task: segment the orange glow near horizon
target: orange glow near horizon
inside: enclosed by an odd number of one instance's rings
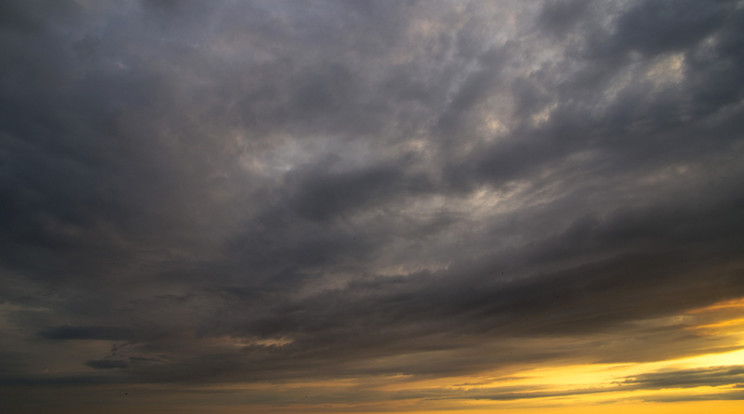
[[[339,393],[363,390],[381,395],[398,393],[413,396],[393,401],[346,404],[297,404],[278,409],[274,407],[269,411],[278,413],[303,412],[307,413],[358,411],[367,413],[400,412],[419,414],[440,412],[478,414],[496,412],[506,414],[555,413],[593,413],[599,410],[607,414],[632,412],[636,414],[655,413],[739,413],[744,409],[744,394],[740,384],[662,386],[645,388],[634,383],[632,379],[678,371],[715,370],[732,369],[744,364],[744,298],[692,310],[678,316],[639,322],[651,325],[681,325],[680,329],[704,337],[714,338],[727,345],[722,352],[707,352],[704,348],[696,355],[684,355],[667,359],[640,362],[600,363],[566,361],[559,363],[526,365],[522,368],[481,373],[477,375],[434,379],[418,379],[402,376],[308,383],[276,384],[276,390],[304,389],[325,393],[331,389]]]
[[[347,412],[429,414],[439,413],[456,414],[565,414],[602,413],[665,414],[730,414],[744,412],[744,390],[740,381],[744,376],[744,299],[717,303],[678,315],[637,322],[634,326],[671,326],[705,340],[698,350],[644,361],[605,362],[578,359],[527,363],[468,375],[445,377],[420,377],[404,374],[273,382],[202,385],[144,384],[125,386],[130,395],[123,405],[106,411],[116,414],[130,412],[157,413],[159,404],[177,404],[181,413],[244,413],[249,412],[287,414],[294,413],[343,413]],[[708,373],[727,376],[725,381],[652,385],[643,382],[682,372],[693,376]],[[100,385],[94,392],[74,396],[82,402],[94,398],[115,397],[123,394],[121,387]]]

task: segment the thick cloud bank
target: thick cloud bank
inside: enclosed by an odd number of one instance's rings
[[[744,295],[744,7],[740,1],[310,1],[18,1],[0,5],[0,333],[0,382],[3,386],[168,383],[204,384],[399,375],[421,378],[446,377],[553,359],[614,362],[648,361],[731,347],[671,323],[661,329],[649,322]],[[627,379],[623,387],[661,387],[670,382],[741,382],[741,369],[718,368],[675,375],[655,372]],[[509,398],[507,393],[472,398]]]

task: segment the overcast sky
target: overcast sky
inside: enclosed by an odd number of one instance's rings
[[[212,404],[255,412],[292,409],[304,403],[321,410],[406,410],[465,402],[540,399],[607,391],[555,391],[507,382],[524,370],[563,364],[643,364],[741,350],[744,335],[712,334],[701,327],[743,316],[744,272],[744,2],[703,0],[411,1],[154,1],[16,1],[0,4],[0,379],[2,412],[113,412],[114,408],[162,412],[217,412]],[[683,370],[652,370],[614,377],[615,392],[714,386],[699,400],[742,400],[743,366],[735,364],[701,365]],[[438,380],[486,376],[507,381],[500,387],[432,387]],[[671,403],[685,398],[660,394],[653,398]]]

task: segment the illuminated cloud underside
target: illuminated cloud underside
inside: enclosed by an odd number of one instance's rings
[[[0,411],[4,413],[400,412],[503,413],[739,413],[744,407],[744,43],[744,3],[738,0],[364,1],[19,1],[0,5]]]

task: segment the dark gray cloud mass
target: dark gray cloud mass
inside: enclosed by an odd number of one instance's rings
[[[58,370],[60,382],[98,378],[132,383],[253,381],[403,373],[421,377],[462,374],[528,361],[578,357],[594,361],[643,361],[663,354],[686,355],[701,338],[681,328],[664,333],[645,331],[636,323],[744,296],[744,7],[740,1],[629,1],[467,2],[445,1],[204,1],[43,2],[4,1],[0,10],[0,298],[3,338],[0,367],[3,384],[53,383],[41,370]],[[683,378],[717,384],[742,374],[738,370],[691,373]],[[662,374],[635,377],[635,387],[660,387],[671,380]],[[543,338],[546,346],[519,346],[518,339]],[[570,336],[590,341],[558,346],[550,342]],[[593,336],[602,334],[608,347],[592,347]]]

